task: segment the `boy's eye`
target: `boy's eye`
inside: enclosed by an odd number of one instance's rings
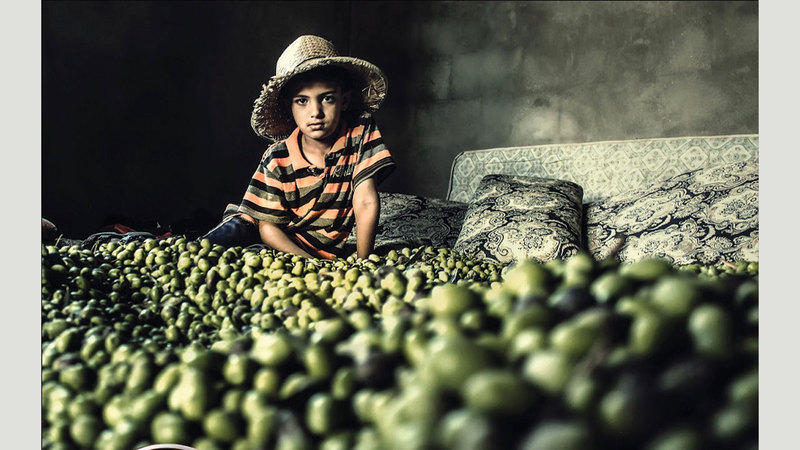
[[[303,98],[296,98],[295,101],[296,104],[300,104],[301,105],[306,103],[307,101],[307,99]]]
[[[330,95],[323,97],[323,101],[331,103],[335,101],[335,97]]]

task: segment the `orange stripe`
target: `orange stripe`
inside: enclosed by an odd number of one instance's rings
[[[354,154],[349,155],[346,160],[343,160],[341,164],[337,164],[337,166],[342,165],[349,165],[354,163],[357,162],[358,154],[356,153],[352,153]]]
[[[331,148],[330,152],[335,152],[340,150],[344,148],[346,144],[347,140],[347,136],[345,135],[341,135],[335,142]]]
[[[319,178],[312,176],[307,176],[309,177],[296,178],[297,187],[303,189],[311,187],[320,182]]]
[[[319,218],[326,219],[335,219],[339,217],[347,216],[348,214],[346,210],[342,209],[329,209],[321,212],[323,213],[317,217]]]
[[[315,249],[316,251],[315,247],[311,246],[302,236],[298,234],[294,234],[293,237],[297,240],[300,245],[306,249]]]
[[[294,236],[304,249],[308,251],[313,255],[320,256],[327,259],[331,259],[337,256],[333,254],[316,248],[310,244],[299,234],[295,234]]]
[[[353,128],[349,134],[350,137],[356,137],[360,136],[363,132],[364,130],[364,126],[362,125],[356,126],[358,127]]]
[[[290,157],[286,156],[288,157],[282,158],[272,158],[268,166],[269,169],[274,169],[277,167],[285,168],[290,166],[292,162]]]
[[[333,254],[326,252],[322,250],[316,250],[316,252],[317,254],[325,259],[333,259],[337,256]]]
[[[316,199],[312,199],[312,200],[305,204],[300,206],[299,208],[292,208],[292,211],[298,216],[302,218],[306,218],[306,216],[316,203]]]
[[[256,223],[256,220],[252,217],[249,215],[245,213],[239,213],[239,216],[243,219],[254,224]]]
[[[258,170],[253,174],[252,179],[259,181],[266,184],[266,178],[263,172],[259,170]]]
[[[366,159],[361,161],[355,168],[354,173],[354,177],[363,170],[373,165],[377,162],[390,156],[389,150],[385,149]]]
[[[371,131],[364,139],[362,142],[367,143],[371,141],[382,137],[378,129]]]
[[[305,160],[298,146],[299,128],[295,128],[290,137],[283,141],[286,145],[288,152],[289,163],[287,165],[291,164],[295,171],[310,165],[308,161]]]
[[[335,194],[344,191],[348,190],[351,182],[344,182],[342,183],[330,183],[326,185],[323,191],[323,194]]]
[[[286,185],[285,185],[278,180],[274,178],[270,177],[265,177],[264,181],[266,185],[282,190],[283,192]]]
[[[262,197],[256,195],[250,192],[245,192],[244,199],[252,202],[260,207],[277,210],[283,210],[283,208],[279,202],[268,200]]]
[[[315,230],[315,232],[326,237],[326,238],[330,239],[334,241],[343,240],[349,236],[350,232],[345,232],[341,230],[336,230],[328,231],[324,229],[318,229],[320,230]]]

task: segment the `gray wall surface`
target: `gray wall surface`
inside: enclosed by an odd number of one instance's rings
[[[216,220],[227,202],[239,202],[248,180],[268,143],[254,134],[248,125],[253,100],[271,75],[280,52],[299,34],[316,34],[332,40],[341,53],[361,57],[382,67],[389,79],[389,97],[375,116],[399,167],[379,189],[442,198],[446,195],[451,161],[461,150],[552,143],[758,132],[758,2],[60,2],[42,3],[42,213],[70,236],[84,236],[115,215],[169,223],[207,209]]]
[[[353,10],[352,24],[373,22],[376,26],[352,28],[352,54],[365,56],[390,72],[389,98],[380,118],[386,140],[393,146],[400,168],[387,183],[387,189],[440,197],[446,195],[451,160],[462,150],[569,142],[748,133],[758,133],[758,3],[752,2],[414,2],[407,4],[378,5],[362,4]]]

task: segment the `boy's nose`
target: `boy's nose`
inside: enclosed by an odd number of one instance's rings
[[[317,118],[322,117],[323,111],[322,105],[318,102],[314,102],[313,104],[312,102],[312,107],[311,111],[312,117]]]

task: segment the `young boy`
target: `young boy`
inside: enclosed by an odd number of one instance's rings
[[[309,257],[331,258],[346,256],[345,243],[354,225],[357,229],[357,257],[365,258],[372,252],[379,213],[379,199],[376,187],[394,168],[394,162],[371,115],[379,108],[386,94],[386,78],[376,66],[356,58],[339,56],[331,43],[317,36],[301,36],[284,51],[276,64],[276,72],[255,103],[250,123],[257,134],[275,141],[264,154],[250,182],[240,206],[229,205],[222,223],[204,236],[213,242],[228,246],[263,243],[277,250]]]

